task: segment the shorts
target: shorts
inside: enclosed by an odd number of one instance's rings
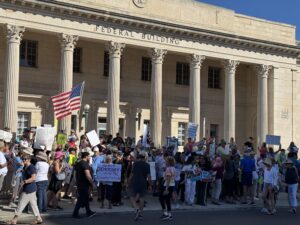
[[[252,186],[253,182],[253,176],[252,172],[244,172],[242,173],[241,182],[243,186],[248,186],[248,187]]]
[[[137,197],[135,196],[139,195],[139,197],[144,197],[147,193],[147,189],[145,188],[138,188],[132,187],[134,188],[129,188],[128,193],[130,197]]]

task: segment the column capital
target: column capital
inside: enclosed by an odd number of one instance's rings
[[[79,38],[77,35],[70,35],[62,33],[60,36],[60,37],[59,41],[63,50],[68,50],[73,51],[77,42]]]
[[[240,64],[240,62],[236,60],[232,60],[231,59],[223,61],[223,63],[225,70],[226,74],[231,73],[235,73],[238,65]]]
[[[269,72],[272,68],[273,67],[269,65],[265,65],[261,64],[262,65],[256,65],[255,68],[258,73],[258,75],[262,78],[268,78],[269,74]]]
[[[188,56],[188,59],[192,68],[200,68],[202,64],[206,57],[202,55],[194,54],[190,54],[192,55]]]
[[[6,33],[7,41],[10,42],[19,43],[19,45],[22,39],[23,35],[23,34],[25,31],[25,27],[23,27],[7,24],[6,27]]]
[[[120,43],[111,41],[107,44],[107,48],[111,57],[121,57],[123,50],[125,47],[126,46],[125,43]]]
[[[158,63],[162,64],[165,56],[167,54],[167,50],[154,48],[149,51],[149,55],[151,56],[152,60],[152,62],[157,63],[158,65]]]

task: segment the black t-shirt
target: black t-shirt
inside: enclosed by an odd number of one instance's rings
[[[82,160],[80,161],[79,161],[75,167],[76,177],[77,186],[80,188],[81,187],[89,187],[90,185],[90,183],[86,177],[85,172],[85,170],[89,170],[90,171],[91,169],[87,161]]]
[[[147,162],[143,161],[137,161],[133,163],[132,174],[131,186],[141,188],[139,189],[143,189],[147,188],[147,178],[149,174],[150,176],[150,166]]]

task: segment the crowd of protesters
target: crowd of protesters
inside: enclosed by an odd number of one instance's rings
[[[9,224],[16,224],[18,217],[29,203],[36,218],[34,223],[39,224],[43,222],[40,214],[50,210],[63,210],[59,203],[60,198],[77,201],[73,212],[73,218],[81,218],[79,214],[80,208],[85,207],[87,217],[95,216],[95,212],[91,210],[89,204],[93,199],[97,199],[101,208],[109,208],[121,206],[124,198],[129,198],[135,210],[135,220],[143,219],[143,209],[146,203],[144,198],[148,192],[157,197],[163,212],[161,220],[172,220],[172,207],[179,208],[182,204],[207,206],[208,202],[216,205],[225,204],[255,204],[260,197],[264,206],[260,212],[272,215],[276,213],[276,201],[279,193],[284,191],[288,193],[288,200],[290,207],[290,212],[296,214],[300,164],[298,157],[298,147],[292,142],[287,150],[280,147],[277,151],[263,143],[257,150],[253,146],[253,138],[249,138],[242,146],[237,146],[233,138],[227,143],[223,140],[216,144],[215,138],[203,139],[197,143],[189,138],[181,153],[173,146],[158,148],[152,147],[151,140],[148,136],[147,147],[143,147],[142,137],[137,143],[131,138],[122,139],[119,134],[100,137],[100,144],[96,146],[91,146],[86,135],[79,136],[72,130],[65,145],[59,145],[53,150],[46,150],[44,145],[37,149],[33,149],[33,140],[29,131],[25,131],[23,136],[18,140],[8,143],[0,140],[0,196],[10,195],[11,199],[10,207],[17,207],[15,215]],[[106,181],[96,182],[95,175],[100,164],[122,164],[121,182],[114,182]],[[149,162],[155,162],[156,179],[151,178]],[[199,178],[201,174],[206,174],[206,177]]]

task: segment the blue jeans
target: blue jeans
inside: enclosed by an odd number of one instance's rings
[[[46,212],[47,210],[47,193],[48,181],[46,180],[44,181],[36,182],[37,188],[37,198],[38,208],[40,212]]]

